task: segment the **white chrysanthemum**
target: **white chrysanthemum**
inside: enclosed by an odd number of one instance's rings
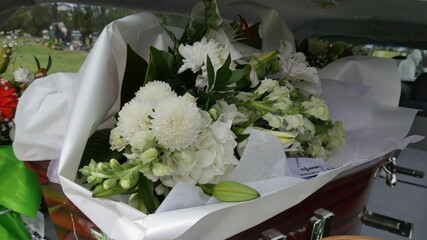
[[[150,121],[149,117],[153,112],[153,105],[150,101],[138,100],[135,99],[125,104],[119,114],[117,126],[122,132],[121,134],[126,141],[131,141],[134,135],[139,132],[149,130],[150,125]]]
[[[28,69],[23,68],[19,68],[13,72],[14,78],[15,81],[18,82],[26,83],[27,82],[31,82],[34,78],[33,74],[30,73]]]
[[[172,91],[170,85],[164,82],[160,81],[152,81],[145,84],[145,86],[140,88],[135,94],[135,99],[140,100],[150,100],[154,102],[157,102],[163,99],[170,97],[175,97],[176,93]]]
[[[226,49],[218,42],[213,39],[208,39],[204,38],[199,42],[197,42],[192,45],[181,45],[178,49],[180,53],[183,57],[183,64],[178,71],[179,74],[186,70],[190,69],[195,73],[199,71],[202,65],[206,65],[207,57],[208,55],[215,70],[222,66],[230,53],[228,49]]]
[[[207,77],[207,72],[206,68],[207,64],[207,55],[210,59],[215,72],[225,63],[227,58],[230,54],[230,46],[224,46],[218,42],[213,39],[208,39],[204,38],[199,42],[197,42],[192,45],[180,45],[178,49],[183,58],[183,65],[179,68],[178,73],[181,73],[188,69],[195,73],[202,70],[202,74],[197,77],[196,82],[196,87],[202,88],[208,85]],[[236,66],[234,62],[231,62],[230,69],[234,70]]]
[[[199,110],[195,103],[190,102],[181,97],[177,97],[175,98],[170,98],[160,101],[154,109],[153,119],[151,120],[153,133],[156,138],[158,143],[163,147],[171,151],[181,150],[190,146],[197,138],[200,131],[202,118],[199,112]]]

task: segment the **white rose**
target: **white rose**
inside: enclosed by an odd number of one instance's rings
[[[302,105],[305,109],[307,114],[309,114],[317,118],[325,121],[329,119],[329,111],[327,106],[324,102],[324,100],[313,96],[310,99],[310,101],[304,102],[303,101]]]

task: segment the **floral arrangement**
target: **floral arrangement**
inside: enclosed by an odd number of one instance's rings
[[[319,97],[321,88],[316,69],[308,64],[306,57],[302,52],[293,52],[291,43],[283,42],[281,48],[275,51],[260,52],[261,40],[258,31],[259,23],[250,27],[242,17],[239,23],[224,23],[217,10],[216,2],[212,0],[203,0],[204,13],[201,18],[195,18],[186,28],[180,38],[169,32],[175,46],[166,51],[150,47],[150,58],[148,63],[128,46],[126,67],[121,92],[121,109],[117,116],[115,128],[98,130],[89,139],[80,164],[80,173],[92,187],[93,197],[105,197],[120,194],[131,194],[129,204],[147,213],[153,213],[170,190],[178,181],[197,185],[206,193],[224,201],[243,201],[260,196],[255,190],[236,182],[224,181],[238,163],[252,129],[267,131],[279,137],[289,156],[302,156],[326,159],[332,150],[345,144],[345,133],[341,122],[332,122],[329,118],[329,111],[323,99]]]
[[[25,89],[29,86],[34,79],[46,76],[48,70],[52,63],[50,55],[47,68],[41,68],[39,61],[35,56],[36,63],[39,70],[33,74],[28,69],[19,67],[13,72],[13,76],[9,77],[5,77],[3,75],[6,71],[9,65],[14,64],[16,59],[20,57],[19,54],[22,45],[26,44],[26,41],[30,35],[24,34],[22,36],[19,30],[14,31],[4,32],[0,32],[0,36],[2,36],[2,42],[3,46],[0,52],[0,106],[0,145],[9,144],[12,142],[11,135],[11,131],[14,126],[13,120],[16,107],[18,103],[18,99],[22,94]]]
[[[332,43],[328,41],[323,39],[314,38],[312,39],[307,39],[301,42],[297,49],[302,52],[306,55],[307,62],[312,66],[320,69],[333,62],[334,61],[344,57],[354,55],[352,50],[352,46],[344,42],[340,41],[334,42]]]

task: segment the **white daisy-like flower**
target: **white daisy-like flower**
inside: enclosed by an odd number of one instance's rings
[[[154,102],[157,102],[163,99],[170,97],[176,97],[176,93],[172,91],[170,85],[164,82],[155,80],[157,81],[152,81],[145,84],[145,86],[140,88],[135,94],[135,99],[140,100],[150,100]]]
[[[34,78],[33,74],[30,74],[30,71],[27,69],[23,68],[19,68],[13,72],[14,78],[15,81],[18,82],[26,83],[27,82],[31,82]]]
[[[175,98],[168,98],[161,101],[155,107],[151,122],[154,135],[160,145],[170,151],[181,150],[190,146],[197,138],[202,126],[202,118],[199,112],[199,110],[195,103],[187,101],[184,97],[177,97]]]
[[[152,102],[145,100],[136,100],[134,99],[124,105],[122,109],[119,113],[118,121],[117,126],[121,131],[121,135],[126,141],[130,142],[135,134],[142,131],[148,131],[150,127],[150,121],[149,116],[153,114],[153,108],[154,106]]]

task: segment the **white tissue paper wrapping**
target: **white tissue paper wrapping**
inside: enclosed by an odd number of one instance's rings
[[[261,194],[260,198],[249,202],[233,203],[221,203],[203,196],[198,188],[181,183],[177,185],[155,214],[147,215],[123,203],[105,199],[96,199],[91,197],[91,192],[75,182],[79,164],[87,139],[100,126],[113,126],[109,120],[118,110],[118,99],[126,62],[126,43],[130,45],[147,60],[149,45],[165,50],[172,42],[159,24],[155,16],[148,13],[140,13],[114,22],[105,28],[78,74],[56,74],[39,80],[27,89],[19,104],[17,114],[17,137],[14,143],[15,154],[22,160],[41,160],[59,158],[58,175],[65,194],[84,213],[111,238],[119,240],[156,239],[223,239],[245,230],[295,205],[343,172],[356,166],[379,157],[393,150],[404,148],[409,142],[419,140],[417,136],[405,137],[417,111],[399,108],[376,100],[377,93],[371,93],[373,89],[333,76],[333,72],[342,73],[342,65],[327,66],[331,74],[327,78],[345,81],[323,80],[323,96],[329,105],[332,119],[344,121],[345,129],[349,132],[346,145],[333,153],[328,160],[328,164],[337,167],[308,180],[293,177],[287,166],[287,159],[277,138],[264,132],[252,131],[247,149],[237,167],[229,179],[243,182],[257,189]],[[351,70],[356,63],[358,71],[352,70],[350,75],[369,87],[371,83],[364,80],[372,74],[382,77],[386,75],[375,73],[381,69],[387,72],[397,67],[379,59],[367,61],[363,58],[350,61],[342,60]],[[388,81],[396,81],[400,76],[388,74]],[[352,75],[359,71],[365,74]]]

